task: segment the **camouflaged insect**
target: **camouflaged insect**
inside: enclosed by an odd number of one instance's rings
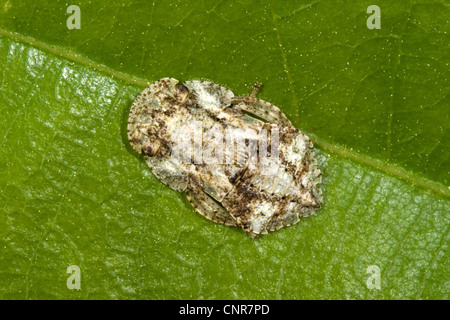
[[[208,81],[187,81],[181,84],[174,78],[164,78],[152,84],[139,95],[132,105],[128,122],[128,136],[133,149],[139,153],[143,153],[146,162],[156,177],[174,190],[185,192],[189,201],[200,214],[215,222],[242,228],[254,237],[294,224],[302,217],[310,216],[320,208],[322,201],[322,193],[319,185],[321,181],[321,173],[317,166],[312,144],[309,138],[294,127],[282,112],[275,106],[254,96],[260,85],[256,84],[250,96],[237,97],[227,88]],[[196,156],[193,152],[188,154],[187,161],[180,161],[180,157],[173,157],[174,151],[183,140],[179,133],[181,128],[188,127],[193,123],[201,123],[203,132],[216,128],[226,130],[228,134],[216,139],[212,137],[203,142],[203,148],[207,147],[211,150],[221,149],[230,137],[241,137],[245,142],[245,146],[256,145],[256,154],[238,148],[224,149],[223,153],[225,158],[235,160],[239,155],[243,161],[231,161],[208,163],[193,160]],[[262,152],[262,142],[260,133],[268,131],[267,158],[274,157],[276,152],[277,161],[254,161]],[[272,145],[277,141],[276,150]]]

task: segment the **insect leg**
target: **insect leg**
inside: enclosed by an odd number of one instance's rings
[[[261,83],[255,82],[251,92],[250,97],[255,98],[257,93],[262,85]]]

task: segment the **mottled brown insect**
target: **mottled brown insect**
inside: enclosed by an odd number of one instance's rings
[[[198,212],[214,222],[242,228],[253,236],[294,224],[301,218],[314,214],[321,207],[322,195],[320,187],[321,173],[317,166],[312,144],[309,138],[294,127],[278,107],[255,97],[260,85],[256,84],[250,96],[236,97],[229,89],[208,81],[187,81],[181,84],[174,78],[164,78],[152,84],[139,95],[131,107],[128,124],[128,138],[134,150],[144,154],[145,161],[157,178],[173,189],[186,193],[188,200]]]

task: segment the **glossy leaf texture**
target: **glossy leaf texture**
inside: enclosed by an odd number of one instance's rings
[[[79,1],[82,28],[69,30],[66,25],[68,3],[60,1],[16,2],[7,0],[0,9],[0,219],[0,297],[4,299],[426,299],[449,299],[448,241],[450,204],[449,173],[449,3],[445,1],[381,1],[381,30],[366,28],[368,1],[326,1],[152,2]],[[248,94],[254,81],[263,82],[260,97],[280,107],[295,125],[313,138],[323,175],[324,205],[317,215],[254,241],[241,230],[214,224],[196,213],[183,196],[160,183],[130,147],[126,138],[126,122],[131,103],[147,84],[167,75],[181,80],[208,79],[230,88],[238,95]],[[81,290],[69,290],[66,284],[69,265],[79,265],[81,272]],[[381,288],[370,289],[368,267],[379,266]]]

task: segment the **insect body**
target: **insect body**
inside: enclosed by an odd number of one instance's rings
[[[140,94],[132,105],[128,121],[128,138],[134,150],[143,154],[146,162],[158,179],[173,189],[186,193],[188,200],[198,212],[214,222],[242,228],[253,236],[267,233],[298,222],[299,218],[314,214],[322,204],[322,193],[320,187],[321,173],[317,166],[310,139],[294,127],[278,107],[255,97],[258,84],[249,97],[236,97],[229,89],[208,81],[188,81],[181,84],[174,78],[164,78],[153,83]]]

